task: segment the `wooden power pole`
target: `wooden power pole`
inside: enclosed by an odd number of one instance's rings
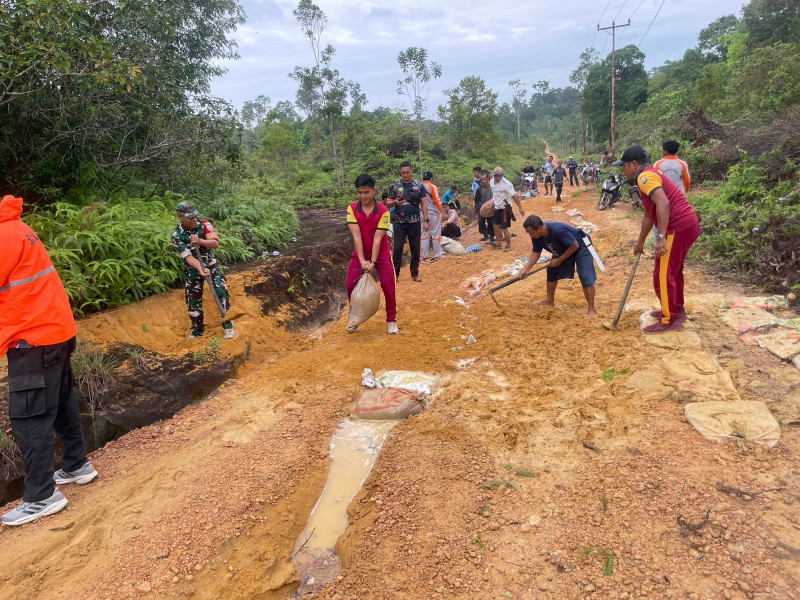
[[[615,64],[615,35],[616,29],[630,26],[630,18],[626,24],[617,25],[612,21],[612,26],[601,28],[598,23],[597,27],[598,31],[604,31],[611,30],[612,40],[612,59],[611,82],[611,108],[610,131],[610,152],[612,156],[614,155],[615,141],[615,81],[616,77]]]

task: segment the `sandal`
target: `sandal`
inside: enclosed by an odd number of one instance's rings
[[[421,277],[417,276],[413,276],[411,277],[412,281],[417,282],[422,282],[422,281]]]

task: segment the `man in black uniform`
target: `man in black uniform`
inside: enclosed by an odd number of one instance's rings
[[[567,175],[566,169],[564,169],[562,160],[559,159],[557,162],[557,166],[553,172],[553,178],[556,191],[556,202],[558,203],[562,202],[561,195],[563,189],[564,181]]]
[[[402,178],[391,185],[386,205],[390,208],[395,207],[395,221],[393,227],[393,260],[396,277],[400,274],[403,250],[406,239],[408,239],[411,254],[410,269],[412,280],[416,282],[422,281],[418,273],[420,258],[420,244],[422,228],[427,231],[429,226],[427,202],[422,201],[429,193],[421,182],[413,179],[413,169],[409,161],[405,161],[400,164],[399,174]],[[420,221],[420,211],[422,215],[422,225]]]

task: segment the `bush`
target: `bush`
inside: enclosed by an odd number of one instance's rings
[[[730,168],[727,182],[719,186],[717,196],[703,195],[690,195],[690,199],[701,219],[702,235],[697,246],[704,258],[774,292],[785,293],[790,289],[800,290],[800,253],[797,249],[797,241],[800,237],[800,189],[793,183],[784,181],[771,188],[764,169],[747,161]]]
[[[78,313],[127,304],[155,293],[161,293],[175,286],[181,280],[183,269],[182,260],[171,244],[171,234],[178,222],[173,207],[182,200],[181,196],[167,193],[163,196],[145,200],[123,196],[82,206],[61,201],[26,215],[25,219],[43,241],[64,284],[74,311]],[[201,215],[213,221],[220,235],[219,259],[228,262],[249,260],[267,248],[279,246],[292,237],[298,226],[298,219],[292,207],[274,200],[240,194],[198,204]]]

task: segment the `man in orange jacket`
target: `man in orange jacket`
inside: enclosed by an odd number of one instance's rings
[[[9,413],[14,437],[22,453],[25,467],[25,493],[18,507],[0,517],[0,521],[7,526],[21,525],[62,510],[68,502],[54,484],[89,483],[98,475],[86,457],[71,365],[71,355],[75,348],[77,331],[66,292],[45,248],[31,228],[21,222],[22,199],[7,195],[0,202],[0,356],[8,354]],[[63,444],[63,468],[54,473],[54,429]]]

